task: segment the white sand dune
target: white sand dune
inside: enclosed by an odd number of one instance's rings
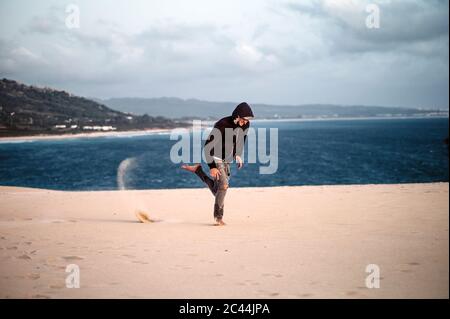
[[[426,184],[251,188],[230,188],[225,207],[226,227],[213,227],[212,210],[213,198],[207,189],[80,192],[66,192],[6,187],[0,187],[0,298],[405,298],[449,298],[449,183]],[[380,289],[368,289],[365,285],[367,264],[378,264],[382,281]],[[80,288],[66,288],[67,264],[77,264],[80,269]],[[156,222],[146,224],[137,222],[135,212],[136,206],[147,211]]]

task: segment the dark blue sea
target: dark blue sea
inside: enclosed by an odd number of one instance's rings
[[[253,122],[254,127],[278,127],[278,169],[275,174],[267,175],[259,174],[259,163],[247,164],[239,171],[233,165],[230,183],[233,187],[251,186],[358,184],[435,182],[449,182],[449,157],[448,148],[444,141],[448,137],[449,123],[448,118],[431,118],[427,119],[388,119],[289,121],[281,122],[271,121]],[[0,185],[18,186],[64,190],[112,190],[118,188],[117,175],[119,166],[125,159],[134,159],[124,172],[124,181],[127,189],[195,188],[203,186],[194,175],[182,170],[170,160],[170,148],[177,142],[170,139],[168,134],[151,135],[120,137],[77,138],[60,140],[0,142]]]

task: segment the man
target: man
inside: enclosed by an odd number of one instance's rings
[[[223,216],[224,208],[224,200],[229,185],[230,169],[230,162],[235,160],[239,170],[243,165],[242,154],[247,135],[247,132],[250,125],[250,119],[254,117],[253,113],[248,103],[242,102],[234,110],[231,116],[225,117],[215,123],[214,127],[205,143],[204,151],[206,160],[210,170],[211,179],[202,169],[201,164],[191,165],[183,165],[182,168],[197,175],[209,188],[215,197],[214,211],[215,225],[220,226],[224,226]]]

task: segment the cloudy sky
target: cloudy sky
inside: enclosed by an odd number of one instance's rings
[[[0,0],[0,76],[32,84],[63,89],[79,95],[104,98],[113,97],[152,97],[169,96],[217,101],[243,101],[278,104],[326,103],[449,108],[449,45],[448,0],[322,0],[264,0],[237,1],[233,0],[144,0],[122,1]],[[380,11],[380,28],[367,28],[366,21],[369,14],[367,4],[375,3]],[[75,21],[67,10],[70,3],[79,7],[79,28],[70,28]]]

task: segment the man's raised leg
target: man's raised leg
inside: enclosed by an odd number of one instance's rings
[[[208,187],[214,196],[216,196],[217,190],[217,183],[213,182],[215,181],[209,177],[203,170],[201,166],[201,164],[196,164],[191,166],[187,165],[182,165],[181,168],[193,173],[197,175]]]

